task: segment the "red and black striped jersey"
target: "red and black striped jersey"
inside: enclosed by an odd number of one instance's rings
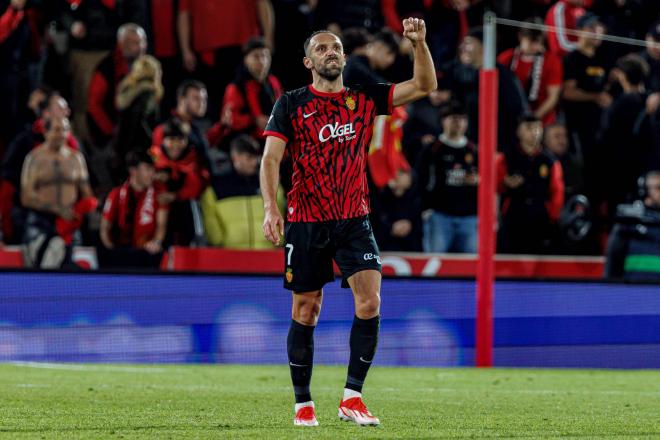
[[[287,149],[293,160],[292,188],[287,197],[287,220],[294,222],[317,222],[358,217],[369,213],[368,188],[366,173],[367,152],[370,143],[375,115],[391,114],[394,85],[382,83],[345,89],[336,93],[323,93],[310,86],[285,93],[277,100],[263,135],[279,137],[287,143]]]

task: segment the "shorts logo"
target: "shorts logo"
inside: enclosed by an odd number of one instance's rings
[[[369,253],[365,253],[363,257],[365,261],[373,260],[375,259],[379,265],[380,263],[381,265],[381,260],[379,256],[375,254]]]
[[[293,277],[292,269],[291,268],[287,268],[285,275],[286,281],[291,284]]]

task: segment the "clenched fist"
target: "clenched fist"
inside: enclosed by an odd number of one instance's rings
[[[404,29],[403,36],[411,41],[414,45],[425,40],[426,30],[425,23],[423,19],[415,18],[408,18],[403,20],[403,25]]]

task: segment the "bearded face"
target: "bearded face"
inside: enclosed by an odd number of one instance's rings
[[[323,78],[329,81],[334,81],[342,74],[345,64],[345,57],[341,42],[338,37],[330,33],[322,33],[314,36],[310,42],[305,62],[306,67],[311,70],[315,71]]]

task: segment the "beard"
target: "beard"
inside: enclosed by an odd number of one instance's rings
[[[338,65],[330,67],[328,62],[323,63],[316,68],[317,73],[324,79],[329,81],[333,81],[337,79],[341,75],[343,71],[343,66],[340,60],[336,60]]]

